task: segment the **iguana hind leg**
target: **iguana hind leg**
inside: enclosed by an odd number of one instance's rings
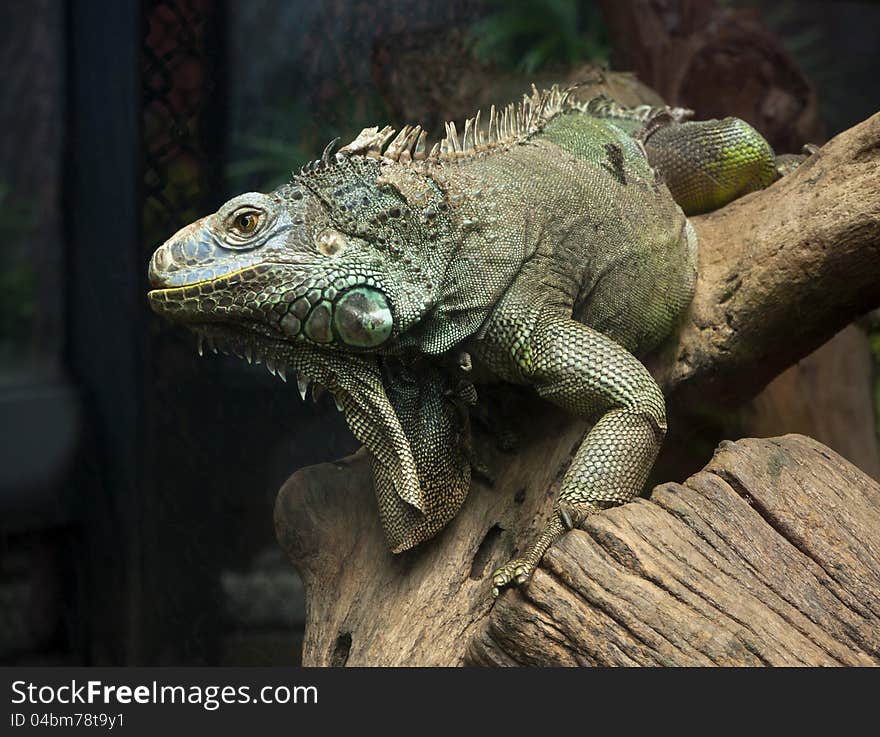
[[[533,384],[540,396],[577,415],[599,418],[578,449],[563,479],[558,499],[551,519],[536,541],[521,555],[493,573],[494,594],[509,583],[524,583],[534,570],[546,550],[567,530],[581,525],[588,516],[602,509],[626,502],[641,491],[656,457],[666,429],[664,400],[661,391],[647,370],[634,356],[608,337],[576,321],[561,316],[544,322],[537,321],[527,338],[510,321],[493,335],[507,345],[523,380]]]

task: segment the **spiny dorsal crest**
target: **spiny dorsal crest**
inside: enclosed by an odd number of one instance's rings
[[[602,94],[582,103],[574,103],[573,106],[583,112],[595,117],[606,118],[615,118],[639,122],[648,123],[658,117],[663,117],[673,122],[680,123],[693,116],[694,111],[686,108],[665,106],[656,107],[645,104],[632,107],[623,106],[608,96]]]
[[[486,126],[481,112],[466,120],[461,135],[453,121],[445,124],[446,136],[427,150],[427,133],[419,126],[406,126],[397,133],[390,126],[365,128],[352,142],[341,148],[339,153],[400,162],[425,161],[432,163],[455,160],[479,154],[523,141],[538,132],[557,115],[578,107],[568,99],[575,86],[561,89],[556,84],[548,90],[540,91],[532,84],[532,95],[524,95],[522,101],[510,104],[498,111],[493,104]]]

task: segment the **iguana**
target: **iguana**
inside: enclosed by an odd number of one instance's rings
[[[244,193],[174,235],[154,253],[149,268],[151,308],[197,332],[199,343],[262,362],[283,380],[294,371],[302,395],[312,381],[330,390],[353,433],[370,451],[379,512],[391,551],[402,552],[437,534],[457,512],[469,491],[471,472],[469,409],[476,399],[474,383],[486,378],[532,386],[539,396],[575,414],[596,419],[565,473],[550,522],[524,553],[493,573],[494,592],[527,580],[552,542],[596,511],[628,501],[642,489],[667,429],[662,391],[638,359],[671,334],[695,289],[697,239],[686,216],[716,208],[746,193],[769,185],[779,174],[771,146],[747,123],[734,118],[693,123],[682,108],[621,107],[604,96],[578,103],[568,89],[554,88],[524,96],[521,102],[466,120],[462,133],[450,122],[444,138],[430,147],[420,126],[368,128],[333,155],[334,143],[283,186],[270,193]]]

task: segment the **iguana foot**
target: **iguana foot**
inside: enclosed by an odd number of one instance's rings
[[[804,163],[808,159],[819,151],[818,145],[808,143],[803,145],[801,154],[783,154],[775,156],[775,163],[777,172],[780,177],[787,176]]]
[[[520,585],[526,583],[532,574],[537,564],[524,558],[515,558],[504,565],[493,573],[493,588],[492,592],[494,597],[498,597],[502,589],[511,584]]]
[[[530,578],[548,548],[569,529],[563,520],[562,516],[557,510],[536,541],[530,546],[522,557],[512,559],[493,573],[493,596],[497,598],[503,588],[511,584],[519,586],[525,584]]]
[[[560,500],[552,518],[535,542],[529,547],[524,556],[512,559],[493,573],[493,596],[497,598],[503,588],[509,585],[523,585],[529,580],[548,549],[569,530],[582,527],[588,517],[600,511],[599,507],[591,503]]]

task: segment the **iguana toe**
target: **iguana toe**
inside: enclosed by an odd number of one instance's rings
[[[493,573],[493,597],[499,596],[502,589],[509,585],[522,585],[526,583],[534,571],[537,564],[523,558],[516,558],[507,563]]]

